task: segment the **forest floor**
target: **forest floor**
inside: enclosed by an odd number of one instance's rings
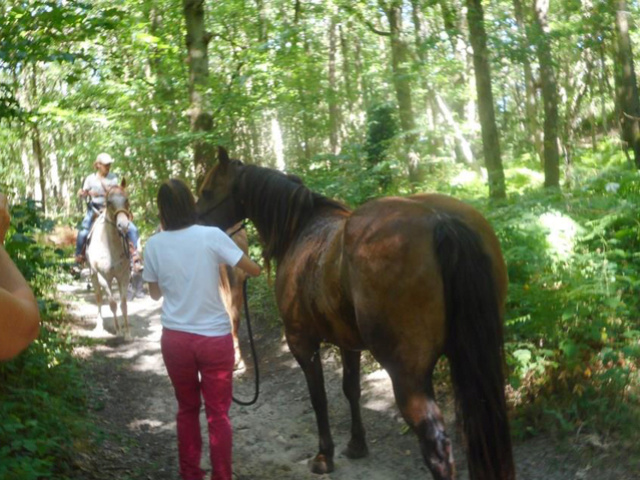
[[[318,444],[315,421],[303,375],[287,348],[279,328],[254,320],[253,330],[257,346],[260,371],[260,398],[253,407],[232,405],[231,412],[234,434],[234,478],[238,480],[382,480],[432,478],[422,461],[417,442],[412,433],[407,431],[394,403],[390,381],[383,370],[363,372],[361,406],[371,454],[366,459],[350,460],[341,454],[348,440],[350,421],[348,405],[341,391],[340,363],[332,348],[323,349],[325,376],[332,428],[336,449],[335,472],[325,475],[310,474],[307,463],[314,456]],[[95,337],[92,332],[97,315],[94,296],[83,283],[59,286],[60,299],[68,305],[75,334],[91,338],[76,353],[84,359],[89,401],[89,414],[99,428],[93,438],[79,443],[74,480],[179,480],[175,424],[176,401],[162,361],[159,344],[161,329],[159,303],[146,296],[129,302],[132,340],[127,342],[110,334]],[[640,478],[639,460],[621,454],[616,445],[601,438],[580,434],[559,440],[542,436],[514,444],[514,452],[518,478],[522,480],[616,479],[627,480]],[[254,384],[253,369],[249,367],[243,374],[236,375],[233,394],[244,399],[252,398]],[[438,401],[444,413],[449,432],[453,432],[453,406],[450,396],[442,386],[438,391]],[[468,479],[464,456],[452,434],[459,480]],[[105,305],[106,330],[114,333],[110,310]],[[207,457],[203,453],[203,468],[210,470]],[[206,450],[205,420],[201,419]],[[243,337],[244,351],[248,352],[247,341]]]

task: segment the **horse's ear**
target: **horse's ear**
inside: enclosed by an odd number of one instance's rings
[[[220,146],[218,146],[218,161],[220,165],[224,167],[228,165],[230,161],[229,156],[227,151],[224,147]]]
[[[127,179],[123,178],[120,185],[122,189],[126,188],[127,182],[126,184],[126,180]]]
[[[295,183],[302,185],[304,185],[304,183],[302,179],[298,176],[294,174],[289,173],[285,173],[286,177]]]

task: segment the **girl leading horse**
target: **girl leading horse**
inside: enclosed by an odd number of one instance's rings
[[[265,261],[276,260],[276,297],[289,348],[304,372],[316,416],[319,435],[319,451],[311,463],[312,472],[323,473],[333,471],[334,444],[331,436],[319,348],[323,341],[338,345],[342,355],[344,392],[350,404],[352,420],[351,437],[345,453],[350,459],[366,456],[368,449],[360,413],[360,352],[367,348],[391,376],[396,402],[406,422],[417,435],[424,460],[436,480],[456,478],[451,444],[433,394],[432,373],[439,358],[445,354],[451,363],[451,373],[466,440],[470,478],[476,480],[511,480],[515,475],[504,391],[502,317],[507,281],[505,265],[496,236],[487,221],[472,207],[444,195],[415,195],[407,198],[389,197],[368,202],[354,211],[305,187],[300,180],[277,171],[231,160],[221,147],[218,162],[203,181],[197,206],[201,222],[225,228],[245,218],[252,220],[261,238]]]

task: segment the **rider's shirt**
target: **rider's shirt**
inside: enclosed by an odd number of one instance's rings
[[[115,174],[109,172],[106,177],[102,177],[95,173],[89,175],[86,178],[83,185],[83,190],[86,190],[92,193],[91,202],[98,206],[103,206],[105,202],[105,196],[106,194],[105,187],[118,186],[118,180]]]
[[[219,286],[219,265],[235,266],[244,253],[224,232],[215,227],[195,225],[183,229],[172,231],[163,231],[150,237],[146,244],[144,253],[145,263],[143,278],[146,282],[157,282],[163,295],[163,301],[161,317],[162,325],[168,329],[208,336],[221,336],[230,333],[231,329],[229,316],[220,297]]]

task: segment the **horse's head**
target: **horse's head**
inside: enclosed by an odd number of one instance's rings
[[[130,213],[130,209],[128,195],[125,189],[126,185],[126,180],[123,179],[120,185],[109,188],[106,193],[106,214],[109,219],[116,224],[117,228],[125,235],[128,230],[130,221],[132,220],[132,214]]]
[[[222,147],[218,147],[218,163],[207,173],[199,192],[199,196],[196,206],[199,222],[202,224],[216,226],[224,230],[232,226],[246,217],[241,200],[237,198],[236,182],[244,167],[242,161],[230,159],[226,150]]]

